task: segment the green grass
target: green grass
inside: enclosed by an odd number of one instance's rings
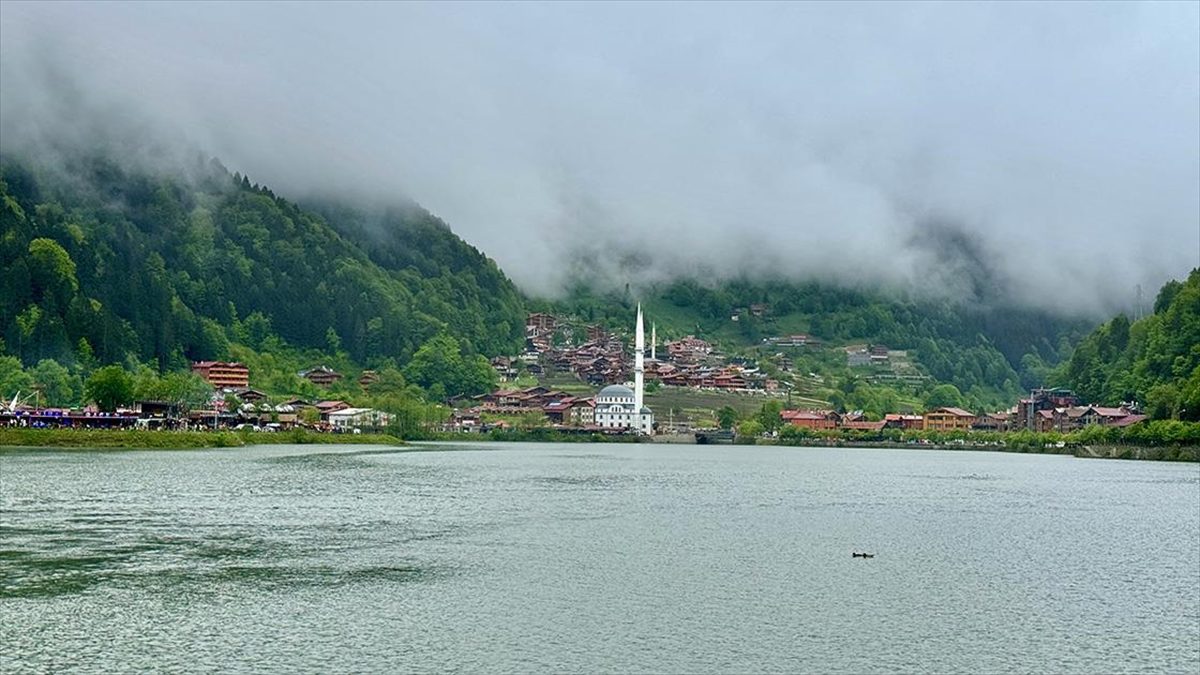
[[[0,428],[0,446],[19,447],[109,449],[176,449],[222,447],[238,447],[261,444],[370,444],[403,445],[402,441],[394,436],[382,434],[324,434],[305,431],[294,431],[274,433],[237,432],[114,430],[69,430]]]
[[[544,377],[539,382],[540,386],[553,390],[562,391],[572,395],[577,395],[588,396],[593,395],[600,389],[578,379],[574,374],[568,373],[555,373]]]
[[[707,391],[695,389],[675,387],[663,387],[659,391],[646,395],[646,404],[654,410],[655,420],[661,423],[668,421],[673,410],[674,421],[708,422],[715,419],[714,411],[726,406],[733,407],[742,416],[758,412],[764,403],[773,399],[769,396],[723,391]]]

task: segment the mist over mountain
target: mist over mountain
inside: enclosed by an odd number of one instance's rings
[[[146,163],[182,148],[200,150],[307,204],[335,193],[387,208],[417,202],[440,215],[529,293],[556,295],[583,277],[614,286],[647,285],[679,277],[821,280],[993,304],[1018,304],[1088,315],[1131,309],[1137,284],[1148,291],[1200,264],[1200,10],[1196,4],[926,5],[557,5],[237,5],[5,3],[0,11],[0,142],[5,150],[103,142]]]

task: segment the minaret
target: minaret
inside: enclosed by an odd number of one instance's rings
[[[652,361],[657,361],[656,356],[656,324],[652,322],[652,329],[650,351],[651,355],[650,357]]]
[[[637,419],[641,420],[641,411],[643,406],[644,386],[644,331],[642,310],[639,302],[637,310],[637,318],[635,338],[635,362],[634,366],[635,382],[635,412]]]

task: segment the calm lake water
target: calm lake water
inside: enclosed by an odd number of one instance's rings
[[[967,452],[747,448],[706,446],[494,444],[477,447],[442,445],[437,452],[405,452],[382,448],[291,446],[172,452],[0,452],[0,671],[142,671],[315,672],[439,671],[838,672],[891,671],[1025,672],[1200,671],[1200,466]],[[851,559],[853,550],[874,552],[874,559]]]

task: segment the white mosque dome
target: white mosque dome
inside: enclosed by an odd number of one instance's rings
[[[604,387],[598,394],[598,397],[628,398],[633,399],[635,394],[630,388],[623,385],[615,384]]]

